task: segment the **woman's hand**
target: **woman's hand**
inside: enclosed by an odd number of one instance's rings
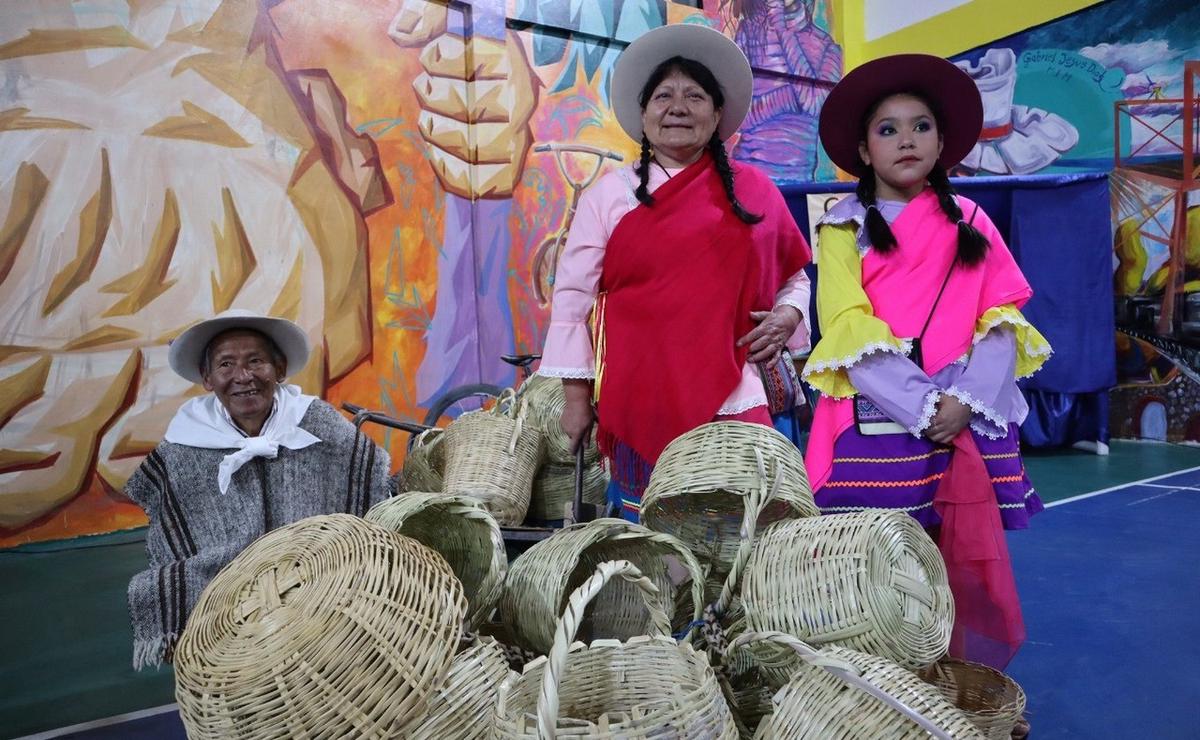
[[[563,379],[563,385],[565,404],[560,417],[560,425],[570,441],[572,453],[577,451],[581,443],[586,443],[588,433],[594,422],[595,416],[591,403],[592,390],[590,381],[578,379]]]
[[[751,311],[751,319],[759,323],[752,330],[736,342],[737,347],[749,345],[748,361],[754,363],[762,362],[776,357],[796,330],[802,319],[801,312],[792,305],[779,305],[771,311]]]
[[[952,396],[943,394],[938,402],[937,410],[929,426],[925,432],[925,436],[935,443],[948,445],[966,427],[970,420],[972,412],[971,408]]]

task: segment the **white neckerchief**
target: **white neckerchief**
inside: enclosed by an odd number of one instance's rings
[[[208,449],[238,449],[224,457],[218,468],[218,485],[221,494],[226,493],[233,474],[247,462],[256,457],[276,458],[280,446],[296,450],[321,442],[318,437],[299,427],[300,422],[315,397],[302,394],[299,386],[278,384],[274,393],[272,411],[258,436],[249,437],[236,426],[217,397],[212,394],[186,401],[171,421],[164,437],[167,442]]]

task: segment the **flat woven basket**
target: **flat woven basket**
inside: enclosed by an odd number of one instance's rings
[[[416,540],[442,555],[462,584],[469,602],[467,629],[475,629],[489,617],[500,597],[508,563],[501,532],[495,520],[479,502],[468,497],[437,493],[411,492],[379,502],[367,512],[367,520]]]
[[[445,463],[445,451],[443,445],[443,429],[427,429],[415,437],[407,452],[402,471],[402,478],[405,491],[437,492],[443,490],[443,474]]]
[[[732,740],[738,737],[736,726],[707,658],[687,644],[677,644],[670,636],[666,613],[659,608],[660,598],[653,583],[627,561],[604,562],[571,596],[557,628],[551,654],[528,664],[522,674],[512,674],[500,687],[495,737],[510,740],[522,738],[552,739],[557,737],[618,739],[681,738]],[[573,643],[588,603],[616,576],[637,586],[651,615],[649,634],[626,641],[598,640],[588,645]]]
[[[563,391],[561,378],[541,376],[535,374],[522,383],[518,392],[518,398],[524,401],[528,409],[528,420],[543,433],[545,461],[549,463],[574,467],[575,457],[570,440],[561,427],[560,420],[565,404],[565,396]],[[585,451],[585,464],[596,463],[599,459],[599,453],[593,434],[591,440]]]
[[[427,717],[405,735],[410,740],[485,740],[491,737],[500,684],[509,675],[509,667],[503,652],[498,644],[489,638],[481,638],[472,646],[455,656],[445,680],[431,698]]]
[[[575,465],[546,462],[539,470],[533,481],[531,499],[526,520],[545,522],[565,519],[566,511],[572,506],[574,499]],[[609,477],[599,461],[585,464],[582,503],[601,506],[605,504]]]
[[[934,686],[968,717],[987,740],[1009,740],[1015,725],[1024,712],[1026,704],[1025,693],[1014,680],[1002,672],[985,665],[947,657],[917,672],[920,678]]]
[[[773,712],[762,720],[754,737],[758,740],[790,740],[835,738],[849,740],[875,740],[879,738],[915,740],[933,737],[941,739],[977,739],[982,737],[974,724],[936,689],[920,680],[915,674],[883,658],[835,646],[829,646],[818,651],[793,636],[775,633],[746,633],[729,645],[731,651],[761,641],[769,640],[794,650],[801,659],[797,670],[772,699]]]
[[[540,463],[542,433],[527,421],[524,403],[516,400],[510,388],[500,396],[492,409],[464,413],[452,422],[444,431],[445,461],[443,490],[448,493],[465,495],[481,500],[501,526],[518,526],[524,521],[529,504],[533,479]]]
[[[203,592],[188,621],[175,655],[176,699],[189,738],[347,737],[382,738],[404,735],[411,724],[425,716],[429,700],[446,675],[459,640],[467,603],[458,580],[441,556],[415,541],[348,514],[315,516],[275,530],[259,538],[219,572]]]
[[[600,563],[617,559],[629,561],[655,585],[659,609],[674,611],[675,590],[669,570],[669,557],[687,570],[692,582],[692,620],[698,619],[702,611],[703,579],[699,565],[689,551],[675,538],[620,519],[599,519],[562,529],[520,555],[510,566],[500,606],[502,618],[519,646],[542,655],[552,648],[559,619],[571,593],[594,573]],[[600,595],[582,626],[587,639],[613,638],[622,639],[647,634],[651,614],[646,608],[641,590],[631,582],[622,581],[613,584]]]
[[[641,505],[641,522],[653,530],[674,535],[685,543],[700,561],[719,573],[729,572],[739,544],[746,496],[762,487],[764,477],[782,479],[776,497],[761,513],[758,524],[760,530],[772,522],[787,518],[818,516],[800,452],[785,436],[764,425],[732,421],[708,423],[682,435],[669,444],[656,463]]]

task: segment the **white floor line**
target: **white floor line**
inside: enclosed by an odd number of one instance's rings
[[[1190,486],[1175,486],[1160,484],[1155,484],[1152,483],[1148,484],[1140,484],[1146,487],[1186,491],[1200,491],[1200,487]]]
[[[91,730],[144,718],[177,710],[179,706],[175,703],[112,716],[14,739],[15,740],[49,740],[69,734]]]
[[[1098,496],[1130,487],[1144,484],[1187,473],[1200,471],[1200,466],[1174,471],[1168,473],[1099,490],[1063,499],[1046,504],[1045,508],[1049,508]]]

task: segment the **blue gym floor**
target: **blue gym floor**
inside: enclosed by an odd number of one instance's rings
[[[1195,532],[1200,524],[1200,466],[1186,470],[1052,502],[1028,530],[1011,533],[1009,540],[1030,639],[1007,670],[1027,691],[1031,738],[1150,738],[1160,740],[1200,738],[1200,543]],[[169,739],[186,737],[174,706],[33,736],[37,738],[66,737],[92,740]]]

